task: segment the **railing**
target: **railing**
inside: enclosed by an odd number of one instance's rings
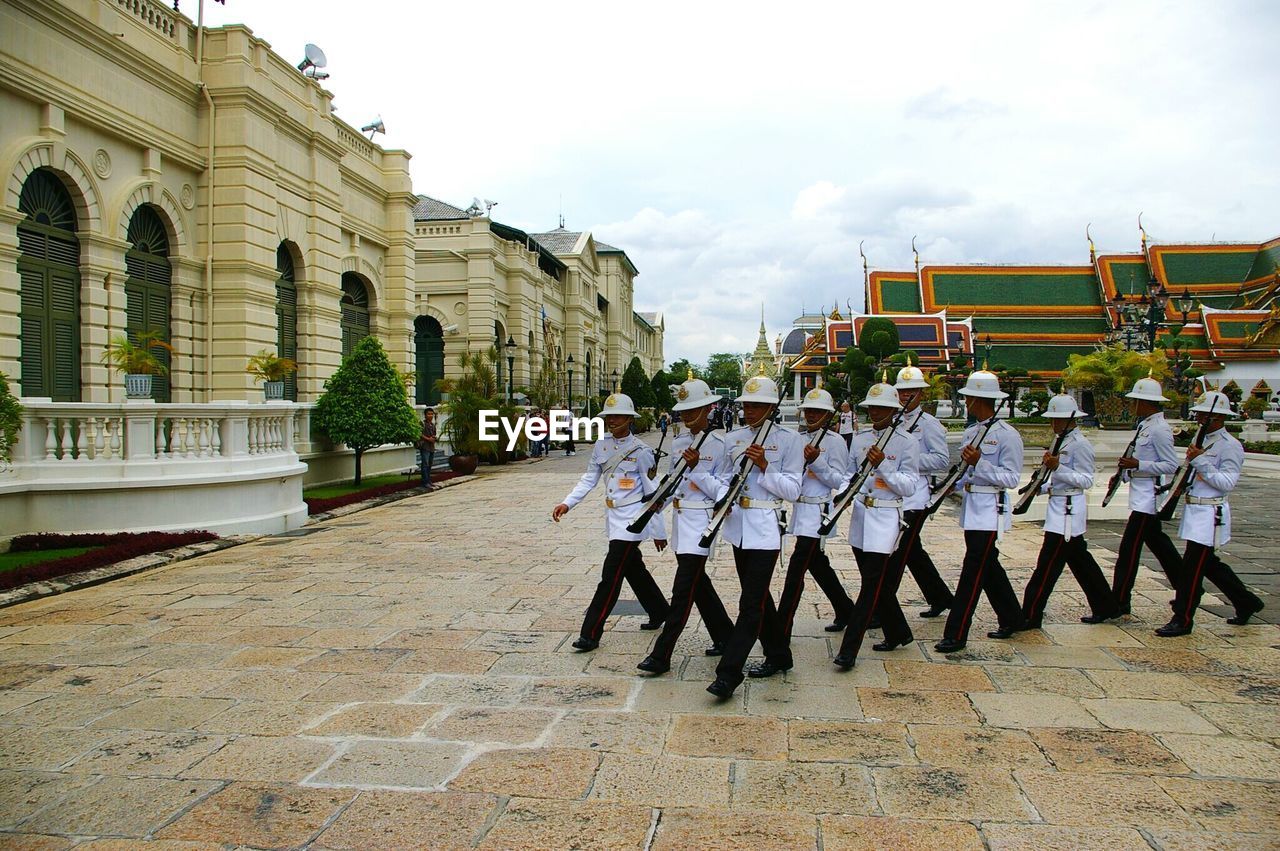
[[[175,16],[158,3],[151,0],[117,0],[118,7],[125,13],[135,18],[145,26],[170,39],[177,39],[178,23]]]
[[[373,144],[356,133],[338,123],[337,128],[337,134],[339,138],[347,147],[367,160],[373,161],[375,150]]]
[[[123,404],[59,403],[26,399],[22,401],[22,425],[13,465],[4,477],[30,478],[47,468],[98,467],[142,460],[182,463],[276,456],[295,458],[294,441],[298,406],[288,403],[251,405],[246,403],[176,404],[129,402]]]

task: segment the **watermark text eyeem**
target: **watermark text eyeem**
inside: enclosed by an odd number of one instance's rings
[[[548,438],[555,441],[590,441],[602,439],[605,433],[604,421],[601,417],[576,417],[566,410],[552,410],[547,417],[532,419],[522,416],[516,418],[513,424],[502,418],[496,409],[484,409],[479,412],[479,440],[494,443],[502,438],[499,429],[507,435],[507,451],[514,451],[521,433],[532,443]]]

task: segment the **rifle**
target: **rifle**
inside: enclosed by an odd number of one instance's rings
[[[1026,513],[1046,480],[1049,478],[1050,472],[1043,462],[1034,472],[1028,484],[1021,488],[1018,492],[1021,497],[1013,509],[1012,514],[1019,515]],[[1074,423],[1070,428],[1058,435],[1049,451],[1050,455],[1058,455],[1063,441],[1075,427]]]
[[[831,512],[824,516],[818,530],[819,537],[824,537],[830,533],[843,513],[851,503],[875,469],[865,456],[858,471],[845,488],[834,497]],[[889,426],[875,444],[874,448],[883,451],[902,419],[902,413],[895,415]]]
[[[1124,468],[1120,467],[1118,460],[1116,471],[1109,480],[1106,492],[1101,503],[1101,507],[1106,507],[1114,496],[1123,480]],[[1132,458],[1136,449],[1136,444],[1141,434],[1141,423],[1135,429],[1135,434],[1120,457],[1121,459]]]
[[[1161,521],[1167,521],[1172,519],[1176,511],[1178,503],[1190,485],[1192,477],[1192,470],[1191,461],[1184,461],[1174,476],[1168,490],[1169,495],[1159,511],[1158,516]],[[1207,434],[1208,417],[1205,422],[1199,425],[1192,443],[1198,448],[1202,448]],[[1211,416],[1216,405],[1217,397],[1214,397],[1209,413]]]
[[[662,458],[668,456],[667,452],[663,451],[662,447],[668,433],[664,430],[662,434],[658,445],[654,452],[654,464],[648,473],[648,477],[652,480],[656,475],[658,463]]]
[[[753,463],[744,453],[724,495],[716,502],[711,520],[698,545],[703,548],[708,548],[727,517],[736,503],[746,483],[749,468]],[[774,424],[774,419],[771,415],[759,428],[751,445],[760,445],[766,437]]]
[[[924,509],[926,516],[931,516],[939,507],[969,466],[962,459],[954,464],[943,479],[928,506]],[[999,400],[996,405],[992,416],[978,432],[968,446],[973,447],[978,447],[998,420],[998,414],[1005,400]]]
[[[645,501],[645,509],[637,519],[627,526],[627,531],[633,534],[638,534],[645,528],[655,514],[661,511],[664,504],[675,492],[688,468],[686,463],[682,457],[672,469],[662,479],[655,490]],[[700,450],[703,444],[711,434],[711,428],[704,428],[702,435],[693,448],[695,452]]]

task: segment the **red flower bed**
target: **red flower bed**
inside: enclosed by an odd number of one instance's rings
[[[214,540],[219,536],[206,531],[176,532],[52,534],[43,533],[15,537],[10,544],[10,552],[32,552],[75,547],[93,546],[98,548],[78,555],[31,565],[0,574],[0,590],[10,589],[24,584],[103,566],[147,554],[199,542]]]
[[[308,506],[309,515],[318,514],[385,495],[420,488],[420,482],[416,477],[405,481],[366,489],[339,496],[327,498],[303,498]],[[453,472],[432,472],[432,484],[456,477]]]

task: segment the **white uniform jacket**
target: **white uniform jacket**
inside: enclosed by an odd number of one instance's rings
[[[1227,495],[1237,484],[1244,459],[1244,449],[1239,441],[1222,428],[1209,435],[1202,446],[1206,451],[1191,462],[1193,475],[1184,506],[1179,533],[1180,538],[1212,547],[1220,546],[1230,541],[1231,515]]]
[[[1161,411],[1142,419],[1137,425],[1138,434],[1133,455],[1139,462],[1137,470],[1125,471],[1122,480],[1129,482],[1129,507],[1131,512],[1155,514],[1158,510],[1155,492],[1161,478],[1170,476],[1176,472],[1180,464],[1180,459],[1175,449],[1173,432]]]
[[[691,477],[698,470],[710,471],[718,479],[721,473],[719,466],[726,462],[723,450],[725,432],[717,429],[709,431],[699,451],[699,464],[682,478],[673,498],[672,536],[671,545],[676,554],[710,555],[712,549],[699,547],[699,542],[713,514],[714,498],[701,490]],[[685,430],[673,440],[670,457],[672,469],[681,459],[681,454],[702,439],[704,433],[692,434]]]
[[[819,445],[820,455],[804,469],[799,496],[795,503],[788,532],[796,536],[817,537],[823,514],[829,509],[833,490],[842,486],[848,482],[849,452],[844,440],[839,434],[829,431],[823,437]],[[810,435],[802,434],[803,446],[809,443]],[[827,537],[835,535],[834,530]]]
[[[1011,507],[1008,490],[1017,488],[1021,475],[1024,451],[1022,438],[1016,429],[1005,421],[1000,419],[988,432],[980,445],[981,457],[976,465],[966,469],[957,484],[963,498],[959,516],[960,525],[966,530],[991,531],[1004,532],[1012,525]],[[983,425],[976,423],[965,430],[962,446],[971,443]]]
[[[950,460],[946,429],[935,417],[918,408],[905,416],[899,430],[906,431],[916,441],[918,450],[918,482],[915,492],[904,499],[904,510],[921,510],[928,506],[931,496],[930,478],[945,473],[950,467]]]
[[[1077,428],[1073,427],[1070,433],[1065,437],[1059,450],[1059,465],[1041,488],[1041,493],[1048,493],[1049,497],[1043,531],[1061,534],[1068,540],[1085,534],[1087,523],[1087,493],[1094,483],[1095,469],[1095,454],[1091,444]]]
[[[741,495],[749,505],[735,504],[721,528],[721,537],[735,547],[747,549],[781,550],[779,514],[785,503],[798,499],[803,468],[803,439],[796,433],[774,424],[764,442],[766,469],[763,474],[755,464],[749,464],[746,482]],[[698,488],[705,493],[714,493],[717,500],[725,493],[746,449],[754,440],[757,429],[743,426],[725,434],[721,463],[716,463],[714,471],[699,464],[690,474]]]
[[[848,539],[853,549],[888,554],[895,550],[901,528],[904,498],[914,494],[918,486],[918,445],[914,437],[905,433],[900,425],[884,447],[885,459],[867,478],[848,510],[851,515]],[[852,442],[850,472],[842,486],[847,485],[856,475],[869,449],[879,440],[883,433],[872,428],[855,435]]]
[[[643,499],[656,488],[656,482],[649,479],[648,473],[655,463],[653,450],[632,434],[618,441],[609,434],[594,443],[587,470],[563,502],[571,509],[582,501],[601,479],[607,466],[613,465],[607,474],[605,485],[606,511],[606,532],[608,540],[642,541],[651,538],[666,539],[665,521],[661,513],[657,513],[641,533],[629,533],[625,527],[643,512]]]

